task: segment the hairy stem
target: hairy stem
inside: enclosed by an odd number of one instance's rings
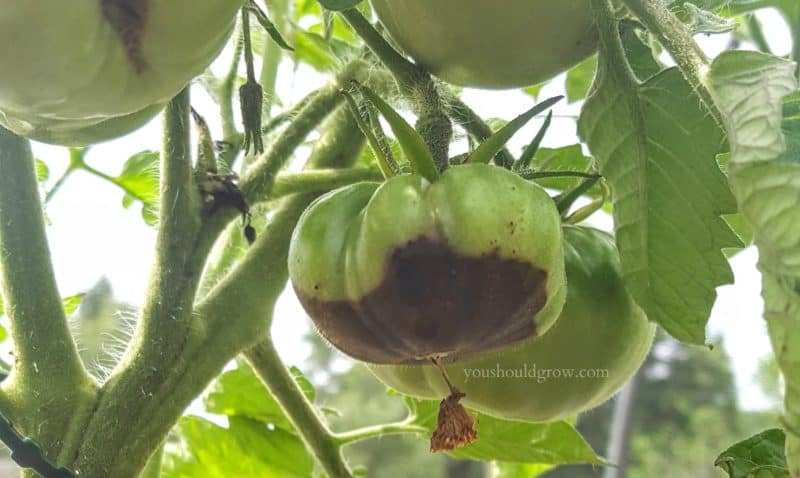
[[[313,406],[305,396],[297,383],[282,362],[275,349],[271,340],[266,340],[245,352],[245,356],[263,383],[280,404],[305,443],[308,449],[313,451],[315,458],[329,476],[333,478],[347,478],[352,476],[342,454],[341,447]]]
[[[271,111],[276,99],[276,84],[278,69],[280,62],[283,57],[283,48],[276,43],[269,35],[265,35],[264,43],[261,49],[262,63],[261,70],[259,76],[259,81],[264,90],[263,117],[265,120],[271,118]],[[267,0],[266,3],[270,17],[274,25],[280,33],[285,33],[290,26],[289,21],[289,10],[290,6],[288,0]]]
[[[339,93],[340,85],[349,83],[360,71],[363,65],[359,62],[347,66],[336,82],[317,91],[315,95],[297,114],[292,122],[258,159],[254,162],[241,182],[241,189],[248,203],[252,203],[258,198],[266,197],[270,194],[277,175],[294,151],[308,135],[317,126],[338,106],[344,101],[344,97]]]
[[[440,172],[449,166],[449,147],[452,137],[452,124],[446,112],[444,103],[430,74],[407,60],[390,46],[375,28],[355,8],[341,12],[342,15],[375,55],[383,62],[396,79],[401,91],[409,100],[414,113],[418,116],[415,127],[428,146]]]
[[[267,337],[254,347],[246,352],[245,356],[295,426],[297,432],[322,468],[333,478],[350,477],[350,472],[341,454],[340,448],[332,436],[327,426],[297,385],[275,351],[271,339]],[[365,140],[358,127],[354,118],[346,107],[340,107],[338,111],[327,120],[324,128],[325,132],[317,143],[307,166],[309,168],[339,168],[349,166],[355,162],[364,146]],[[295,202],[300,202],[304,208],[314,197],[313,193],[302,196],[295,196],[285,201],[284,208]],[[289,276],[285,258],[279,268],[270,269],[275,274],[278,270],[282,275],[281,288]],[[269,304],[269,313],[261,317],[268,327],[271,320],[274,304],[274,298]],[[288,237],[285,246],[288,253]]]
[[[710,62],[708,58],[693,38],[690,30],[668,7],[665,3],[651,0],[622,0],[625,4],[651,33],[655,35],[658,40],[671,55],[688,82],[720,126],[723,124],[722,117],[704,81]]]
[[[312,169],[297,173],[291,173],[279,174],[276,179],[271,198],[278,198],[292,194],[303,193],[322,193],[357,182],[366,181],[383,181],[383,176],[378,169],[359,167],[342,169]]]
[[[474,111],[459,98],[452,94],[447,100],[447,109],[450,117],[478,142],[480,142],[490,137],[493,133],[491,127]],[[515,159],[505,146],[497,155],[495,159],[498,165],[503,166],[509,166],[515,163]]]
[[[194,183],[190,149],[189,93],[187,88],[168,104],[164,117],[164,139],[161,160],[161,209],[156,254],[148,291],[133,338],[128,350],[103,388],[97,408],[88,424],[80,452],[75,463],[76,470],[86,477],[117,476],[121,478],[135,475],[144,465],[150,453],[158,446],[161,437],[142,434],[142,423],[153,416],[163,403],[158,399],[171,379],[192,331],[192,307],[199,277],[208,247],[197,239],[201,224],[199,197]],[[146,440],[151,448],[137,455],[129,451],[140,440]]]
[[[222,124],[223,137],[227,138],[235,136],[238,132],[236,125],[234,114],[234,93],[238,79],[238,71],[244,46],[240,28],[239,26],[232,36],[235,46],[231,62],[225,75],[219,84],[215,92],[216,99],[219,105]]]
[[[50,459],[62,464],[76,446],[72,429],[80,426],[80,420],[85,417],[85,410],[96,392],[96,386],[83,367],[69,329],[53,271],[33,158],[29,142],[0,127],[0,289],[3,295],[5,312],[11,324],[11,336],[14,348],[14,363],[10,376],[3,381],[0,408],[19,432],[36,440]]]

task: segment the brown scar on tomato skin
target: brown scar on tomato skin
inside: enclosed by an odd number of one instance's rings
[[[547,272],[522,261],[499,257],[496,251],[477,257],[459,255],[446,245],[421,236],[393,250],[384,281],[376,288],[357,301],[321,301],[314,296],[325,290],[325,283],[313,284],[310,292],[294,287],[298,298],[322,335],[337,348],[356,359],[374,364],[423,364],[435,356],[450,362],[487,352],[506,348],[536,336],[537,330],[534,318],[547,301]]]
[[[147,66],[141,51],[142,36],[147,22],[148,6],[149,0],[100,0],[103,15],[122,42],[126,55],[134,70],[137,74],[142,73]]]

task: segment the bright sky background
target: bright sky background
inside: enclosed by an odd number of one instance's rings
[[[50,224],[48,231],[58,281],[62,297],[87,290],[104,274],[111,280],[117,297],[133,304],[140,304],[148,280],[150,262],[155,248],[155,230],[147,227],[141,219],[138,206],[126,211],[121,207],[122,191],[81,171],[72,176],[46,208]],[[736,284],[720,288],[709,326],[709,335],[722,334],[727,349],[732,356],[742,407],[749,409],[763,408],[767,403],[752,379],[760,358],[771,352],[762,316],[763,305],[760,296],[760,278],[756,268],[757,252],[751,248],[740,253],[731,261],[735,274]],[[278,304],[274,332],[279,350],[290,364],[301,364],[310,349],[301,340],[302,334],[308,330],[309,322],[290,291],[284,294]],[[141,130],[119,140],[94,147],[87,157],[88,163],[110,174],[116,174],[130,155],[143,149],[159,149],[160,128],[157,120]],[[485,117],[512,118],[533,105],[532,98],[517,92],[493,92],[466,90],[463,99]],[[305,67],[295,72],[283,67],[278,90],[284,103],[291,104],[325,80]],[[555,109],[556,116],[543,146],[561,146],[577,142],[573,120],[558,115],[578,115],[579,105],[558,104]],[[761,15],[767,37],[777,54],[788,54],[790,37],[787,29],[774,12],[767,12]],[[34,153],[51,166],[50,185],[68,163],[66,149],[34,144]],[[214,131],[219,132],[214,104],[196,86],[193,93],[193,104],[209,121]],[[728,42],[727,35],[697,38],[713,56]],[[519,134],[512,147],[519,148],[534,135],[541,123],[540,117]],[[562,93],[560,86],[550,86],[541,93],[542,98]],[[596,225],[610,228],[610,218],[597,216]]]

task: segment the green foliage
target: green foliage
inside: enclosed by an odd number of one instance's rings
[[[250,368],[244,364],[235,369],[224,373],[214,383],[203,401],[205,410],[211,414],[227,417],[228,427],[224,427],[206,419],[191,416],[182,418],[175,430],[179,441],[167,444],[162,470],[162,477],[187,477],[205,476],[222,478],[231,476],[252,477],[287,477],[308,478],[313,468],[313,461],[284,412]],[[313,399],[314,391],[309,382],[296,370],[295,377],[309,399]]]
[[[168,444],[161,471],[161,478],[191,478],[195,477],[226,478],[233,476],[245,478],[309,478],[313,469],[313,462],[298,437],[282,428],[271,429],[266,423],[240,416],[229,416],[227,428],[199,417],[188,416],[181,418],[175,430],[180,438],[177,444]],[[181,448],[179,453],[171,451],[175,445]]]
[[[134,202],[139,202],[142,206],[141,213],[143,218],[148,225],[155,226],[158,220],[159,184],[159,153],[150,151],[143,151],[132,156],[126,161],[120,174],[114,180],[115,184],[122,188],[125,193],[122,204],[126,208],[130,207]]]
[[[730,478],[791,478],[789,471],[786,467],[786,459],[784,450],[785,444],[785,433],[779,429],[771,429],[758,434],[732,446],[722,453],[714,463],[726,471]]]
[[[719,478],[719,471],[714,469],[713,457],[718,455],[720,443],[732,443],[775,422],[776,414],[772,413],[742,411],[737,408],[738,396],[729,355],[722,342],[715,342],[713,349],[682,345],[662,332],[658,337],[650,355],[640,371],[635,404],[631,424],[630,456],[626,474],[631,478],[648,478],[661,475],[668,469],[670,476],[700,478]],[[579,417],[577,428],[595,450],[608,450],[615,403],[609,402]],[[548,478],[601,478],[605,470],[597,467],[581,466],[564,466],[543,475]]]
[[[762,272],[766,319],[776,358],[786,380],[786,420],[789,433],[787,437],[787,459],[792,474],[800,473],[800,401],[800,355],[795,344],[800,343],[800,231],[800,210],[797,206],[797,192],[800,187],[800,163],[795,155],[796,136],[795,107],[791,100],[784,109],[782,99],[797,90],[797,80],[794,75],[796,65],[761,53],[743,52],[727,52],[719,56],[713,63],[709,78],[714,97],[724,116],[731,143],[730,180],[745,219],[754,231],[755,244],[759,246],[759,267]],[[784,122],[784,111],[788,113],[783,132],[780,128],[764,128],[765,124],[779,125]],[[782,135],[785,130],[789,141]]]
[[[676,69],[667,70],[639,85],[624,66],[607,57],[601,63],[592,94],[585,104],[579,123],[579,131],[598,161],[600,170],[612,189],[615,230],[627,286],[650,319],[658,323],[678,339],[701,345],[705,339],[705,326],[716,296],[715,287],[733,281],[732,272],[720,249],[739,246],[740,242],[719,214],[736,212],[736,205],[715,159],[723,146],[724,134],[694,96],[691,88]]]
[[[604,463],[567,420],[548,423],[528,423],[498,419],[482,414],[476,414],[477,429],[480,439],[469,446],[452,451],[451,455],[457,458],[488,461],[493,460],[502,462],[533,463],[556,465],[570,463],[582,463],[599,464]],[[435,401],[423,401],[405,397],[405,402],[410,414],[412,423],[423,427],[432,432],[436,426],[439,404]],[[424,438],[430,436],[426,431]]]

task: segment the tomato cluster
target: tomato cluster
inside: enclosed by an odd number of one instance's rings
[[[612,396],[639,369],[651,346],[655,328],[626,290],[613,236],[588,227],[563,225],[555,203],[542,188],[499,166],[470,164],[450,166],[437,178],[412,174],[391,177],[382,183],[359,183],[331,192],[311,205],[299,222],[290,246],[289,273],[295,292],[320,333],[339,350],[366,363],[380,380],[401,393],[427,399],[443,399],[439,420],[460,425],[462,432],[442,437],[443,427],[433,434],[432,449],[456,447],[474,440],[470,417],[455,410],[459,401],[473,410],[510,420],[547,421],[565,418],[597,406]],[[512,0],[501,5],[477,0],[443,0],[433,8],[426,0],[370,0],[378,16],[397,45],[428,71],[453,84],[492,88],[524,86],[545,80],[595,52],[596,34],[587,0]]]

